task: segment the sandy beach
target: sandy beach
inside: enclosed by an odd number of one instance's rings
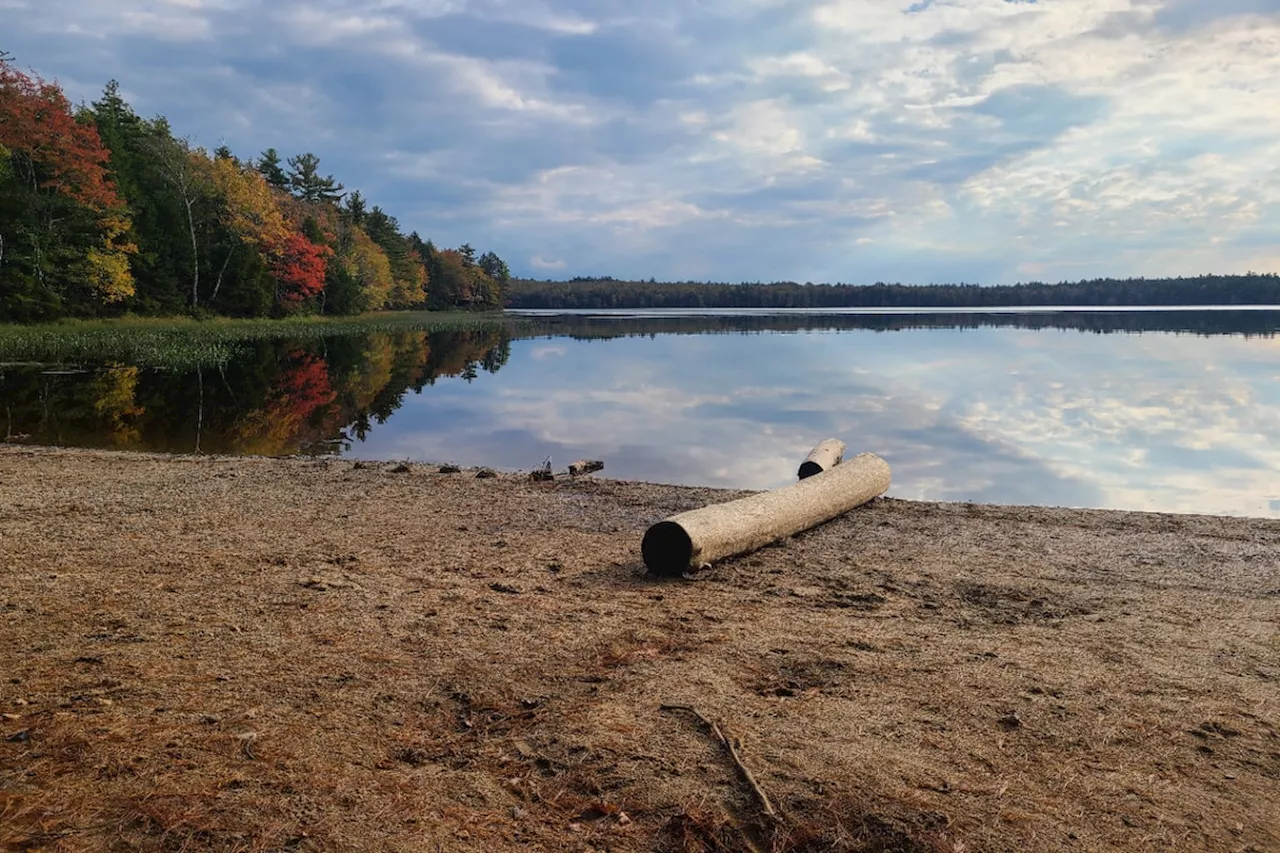
[[[878,500],[820,528],[680,581],[645,577],[638,547],[646,527],[666,516],[742,493],[585,478],[539,483],[513,473],[486,480],[425,465],[337,460],[162,456],[13,446],[0,448],[0,850],[777,851],[1252,851],[1280,851],[1280,521]]]

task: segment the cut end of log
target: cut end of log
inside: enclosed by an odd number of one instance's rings
[[[825,470],[821,465],[814,461],[810,460],[806,460],[800,467],[798,473],[798,478],[802,480],[821,473]]]
[[[664,521],[650,527],[643,539],[641,549],[644,562],[649,571],[657,575],[676,576],[683,574],[689,569],[693,555],[693,543],[688,533],[677,523],[670,521]]]

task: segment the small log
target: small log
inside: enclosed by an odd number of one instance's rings
[[[568,471],[571,476],[580,476],[596,472],[601,470],[605,467],[603,461],[595,460],[587,460],[583,459],[575,462],[568,466]]]
[[[835,438],[829,438],[818,443],[810,452],[798,471],[798,478],[802,480],[831,469],[840,464],[843,459],[846,448],[845,442]]]
[[[554,480],[554,474],[552,468],[551,457],[548,456],[541,467],[531,472],[530,479],[536,482],[545,482]]]
[[[782,488],[676,515],[649,528],[642,541],[642,555],[647,568],[655,574],[673,576],[696,570],[719,559],[752,551],[835,518],[885,493],[890,485],[890,466],[875,454],[864,453],[827,471]]]

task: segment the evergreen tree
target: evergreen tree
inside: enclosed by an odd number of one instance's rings
[[[313,203],[324,202],[336,202],[343,197],[343,185],[336,183],[333,176],[320,176],[319,171],[319,158],[311,152],[288,158],[289,170],[287,174],[289,188],[296,197],[304,201]]]
[[[290,185],[289,179],[282,168],[280,156],[275,148],[267,148],[261,155],[256,165],[257,170],[261,173],[271,187],[282,190],[287,190]]]
[[[347,196],[344,212],[351,224],[359,226],[363,225],[367,213],[366,202],[361,192],[357,190],[352,192]]]

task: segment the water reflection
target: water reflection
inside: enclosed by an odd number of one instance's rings
[[[283,339],[252,343],[234,361],[184,370],[145,370],[122,364],[100,364],[90,369],[68,370],[19,365],[0,367],[0,389],[6,438],[34,443],[167,452],[273,455],[341,452],[368,437],[377,424],[385,424],[411,391],[419,393],[442,377],[473,379],[482,372],[495,373],[509,357],[509,337],[501,325],[448,332],[407,331],[331,338],[305,342]]]
[[[579,457],[606,459],[608,476],[630,479],[762,488],[788,483],[807,448],[826,435],[841,435],[853,449],[879,452],[894,466],[894,495],[913,498],[1280,516],[1280,453],[1271,440],[1280,430],[1280,312],[1174,312],[968,315],[964,314],[676,318],[541,318],[532,326],[439,333],[403,332],[302,342],[265,342],[231,364],[175,374],[118,365],[81,374],[52,374],[32,368],[0,368],[0,387],[9,433],[29,433],[36,442],[170,451],[268,454],[335,452],[362,458],[408,458],[530,470],[550,455],[558,468]]]

